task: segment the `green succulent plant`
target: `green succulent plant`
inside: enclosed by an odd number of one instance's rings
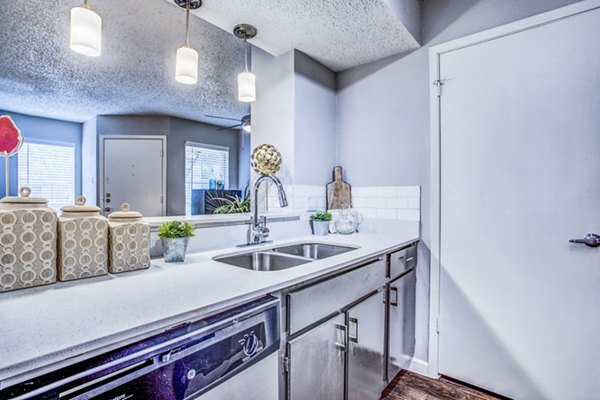
[[[161,226],[160,224],[158,235],[160,238],[171,239],[191,237],[195,236],[194,232],[196,228],[195,226],[188,222],[174,221],[164,222]]]
[[[328,222],[331,221],[333,217],[331,213],[324,211],[318,211],[311,215],[310,219],[314,221],[324,221]]]

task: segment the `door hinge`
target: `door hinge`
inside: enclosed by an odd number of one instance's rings
[[[163,204],[164,202],[164,197],[162,194],[160,197],[160,203]]]
[[[437,97],[441,97],[442,93],[442,87],[445,83],[445,80],[439,79],[433,82],[433,84],[434,86],[435,84],[437,92]]]
[[[439,333],[440,333],[440,318],[438,315],[436,318],[436,332]]]
[[[282,369],[284,373],[288,373],[289,372],[290,362],[289,357],[286,356],[282,358]]]

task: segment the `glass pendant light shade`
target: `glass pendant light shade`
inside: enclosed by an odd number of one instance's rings
[[[254,102],[256,99],[256,91],[255,76],[253,73],[245,71],[238,75],[238,100],[242,102]]]
[[[190,47],[184,45],[177,50],[176,63],[176,80],[181,83],[186,84],[196,84],[198,79],[198,52]]]
[[[73,51],[88,56],[100,56],[101,52],[102,26],[102,21],[100,16],[85,5],[83,6],[75,7],[71,9],[70,42],[70,46]]]

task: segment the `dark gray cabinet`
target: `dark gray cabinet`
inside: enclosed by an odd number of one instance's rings
[[[339,314],[296,338],[288,341],[288,398],[294,400],[313,400],[317,399],[344,400],[345,351],[347,347],[345,314]]]
[[[380,399],[382,391],[385,387],[384,364],[384,355],[385,345],[384,341],[385,311],[385,293],[383,289],[348,310],[347,315],[348,338],[347,363],[347,400]]]
[[[388,319],[388,355],[387,378],[388,382],[392,380],[399,371],[408,367],[414,354],[415,346],[415,307],[416,271],[412,269],[404,275],[390,282],[387,287]]]

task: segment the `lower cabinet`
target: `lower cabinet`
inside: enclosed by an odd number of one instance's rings
[[[415,346],[415,302],[416,280],[416,273],[414,269],[388,284],[388,314],[389,318],[388,327],[388,354],[387,381],[392,380],[399,371],[408,367],[414,354]]]
[[[346,314],[339,314],[298,337],[289,341],[287,350],[289,359],[288,374],[288,398],[295,400],[314,400],[318,399],[337,400],[344,400],[345,353],[347,346],[347,329],[345,323]]]
[[[385,292],[382,290],[347,311],[348,341],[348,349],[347,400],[378,400],[381,396],[382,391],[385,387],[384,366],[384,352],[385,300],[384,296]]]

